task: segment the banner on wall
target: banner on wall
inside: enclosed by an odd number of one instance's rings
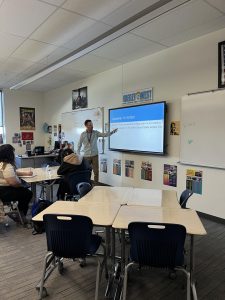
[[[107,158],[101,158],[100,161],[100,171],[106,173],[107,173]]]
[[[176,187],[177,185],[177,167],[176,165],[164,164],[163,182],[164,186],[165,185]]]
[[[194,193],[198,194],[202,194],[202,178],[203,172],[199,170],[191,169],[187,169],[186,172],[186,188],[190,190]]]
[[[119,159],[113,159],[113,173],[114,175],[118,175],[121,176],[121,160]]]
[[[152,181],[152,164],[147,161],[142,161],[141,166],[141,179],[144,180]]]
[[[143,103],[147,101],[153,100],[153,88],[148,88],[150,89],[146,89],[123,94],[122,104],[126,104],[124,105],[135,103]]]
[[[125,176],[128,177],[133,178],[134,174],[134,161],[132,160],[125,160]]]

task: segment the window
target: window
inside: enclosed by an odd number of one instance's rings
[[[3,109],[3,94],[1,90],[0,91],[0,144],[3,144],[4,140],[4,124]]]

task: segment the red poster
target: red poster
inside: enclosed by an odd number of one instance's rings
[[[21,140],[33,140],[33,132],[21,132]]]

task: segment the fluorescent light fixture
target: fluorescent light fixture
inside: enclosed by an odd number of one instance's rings
[[[133,16],[122,22],[116,26],[102,34],[96,38],[87,43],[81,47],[75,50],[70,53],[37,73],[22,81],[9,88],[15,90],[16,90],[37,80],[45,76],[71,62],[85,55],[118,38],[152,20],[186,3],[192,0],[160,0]]]

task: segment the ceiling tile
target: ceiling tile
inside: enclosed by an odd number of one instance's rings
[[[93,52],[92,53],[101,57],[119,61],[124,63],[130,61],[130,60],[139,58],[144,56],[149,55],[161,50],[165,49],[165,47],[161,45],[157,44],[145,39],[141,38],[141,37],[130,34],[127,34],[101,47]]]
[[[39,0],[43,2],[45,2],[56,6],[60,6],[67,0]]]
[[[133,16],[139,12],[150,6],[155,3],[159,1],[157,0],[134,0],[126,3],[124,6],[117,10],[113,12],[100,20],[107,24],[113,26],[115,26],[132,16]]]
[[[6,60],[4,64],[0,67],[1,71],[8,73],[14,71],[12,72],[18,73],[22,72],[27,69],[27,68],[32,66],[34,64],[31,61],[18,59],[19,58],[10,58]]]
[[[102,19],[117,9],[125,4],[126,3],[131,1],[129,0],[84,0],[86,1],[80,0],[67,0],[63,7],[67,9],[81,14],[97,20],[101,20]]]
[[[63,45],[63,46],[72,50],[74,50],[80,47],[90,41],[109,30],[111,27],[102,23],[98,22],[95,22],[93,25],[79,34],[74,38],[67,43]]]
[[[37,62],[47,56],[53,51],[56,49],[56,46],[55,46],[40,42],[31,40],[27,40],[13,53],[12,57],[29,60],[33,62]]]
[[[166,39],[187,30],[208,22],[221,16],[222,14],[204,2],[200,0],[188,3],[152,21],[132,31],[140,36],[147,38],[154,41],[162,42]]]
[[[80,71],[87,72],[87,73],[91,72],[94,74],[98,73],[117,66],[121,64],[120,63],[110,60],[103,58],[90,54],[84,56],[79,59],[74,61],[67,65],[70,68]]]
[[[204,1],[210,4],[214,7],[225,13],[225,1],[223,0],[206,0]]]
[[[84,30],[92,26],[95,22],[92,20],[74,13],[66,11],[62,9],[59,9],[42,25],[31,35],[31,39],[37,40],[60,46],[64,44],[69,41]]]
[[[206,24],[201,25],[182,32],[182,33],[177,34],[168,38],[164,40],[163,39],[163,43],[171,47],[182,43],[185,42],[189,41],[193,39],[212,32],[215,31],[225,28],[225,17],[223,14],[223,16],[213,20],[214,21],[209,22]]]
[[[56,7],[45,3],[33,0],[8,0],[3,2],[2,6],[0,8],[0,31],[6,32],[25,37],[29,36],[39,25],[47,19],[50,14],[52,14]]]
[[[48,65],[53,63],[62,58],[66,55],[70,53],[71,51],[71,49],[63,48],[64,47],[59,47],[57,48],[47,56],[43,58],[40,62],[45,64]]]
[[[0,51],[0,58],[6,58],[12,54],[19,45],[23,43],[24,39],[25,38],[23,38],[13,35],[0,32],[0,38],[1,42]]]

